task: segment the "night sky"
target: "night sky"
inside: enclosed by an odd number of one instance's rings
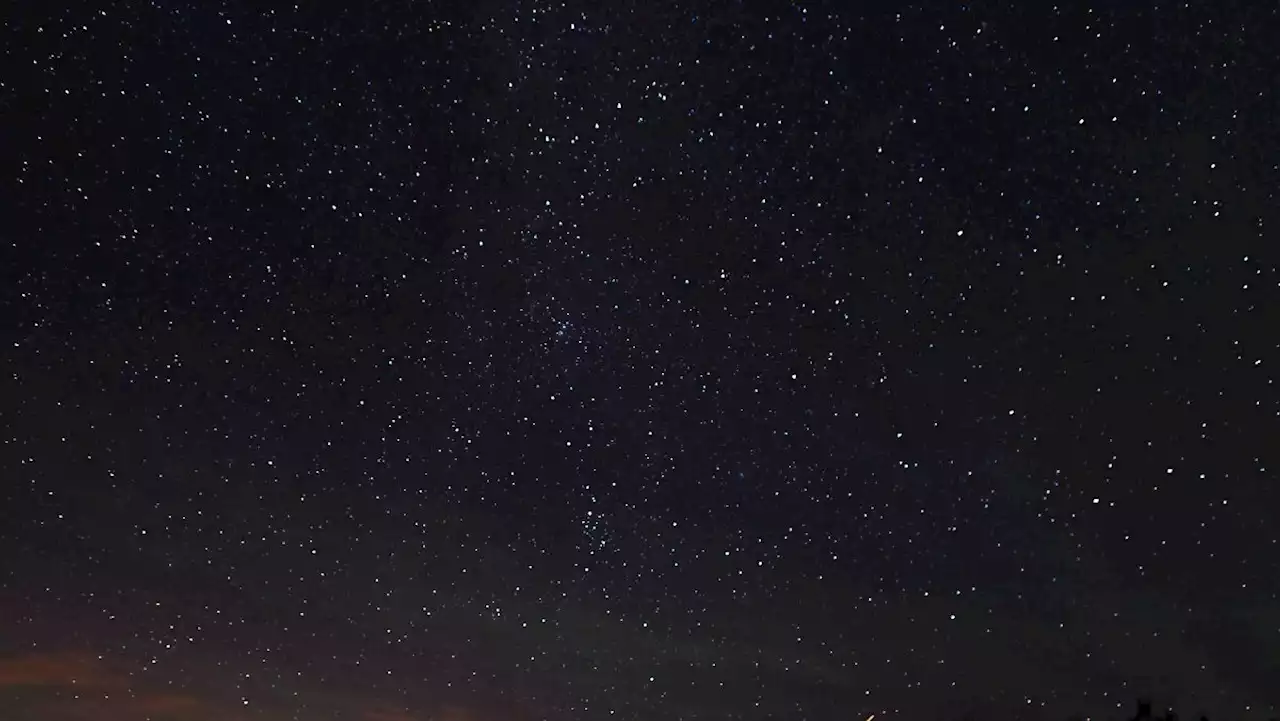
[[[260,9],[258,2],[17,3],[0,20],[0,717],[4,721],[602,721],[1043,718],[1128,715],[1138,694],[1189,715],[1258,719],[1280,712],[1280,328],[1279,8],[1273,2],[948,4],[389,1]]]

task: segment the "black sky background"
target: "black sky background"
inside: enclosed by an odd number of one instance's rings
[[[232,1],[197,7],[160,3],[11,7],[3,29],[3,254],[0,258],[0,618],[0,656],[28,669],[32,653],[87,653],[127,670],[131,694],[178,688],[205,705],[256,718],[798,718],[1116,715],[1139,693],[1222,717],[1274,713],[1280,657],[1276,351],[1277,68],[1267,42],[1280,22],[1265,4],[886,6],[744,3],[380,3],[267,10]],[[76,718],[78,699],[9,682],[0,663],[0,691],[32,718]]]

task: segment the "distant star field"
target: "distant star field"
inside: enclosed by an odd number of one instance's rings
[[[17,3],[0,29],[0,721],[807,721],[1128,718],[1139,695],[1190,718],[1259,719],[1280,715],[1280,132],[1280,6],[1264,2],[1166,3],[546,2],[190,3]]]

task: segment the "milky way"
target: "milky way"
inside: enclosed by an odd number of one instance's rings
[[[1266,317],[1277,301],[1276,10],[1259,3],[1120,9],[1057,6],[856,8],[844,4],[391,2],[272,10],[231,3],[22,7],[4,25],[0,166],[0,717],[7,719],[419,719],[899,719],[1121,717],[1140,694],[1189,714],[1245,719],[1276,714],[1280,656],[1277,337]]]

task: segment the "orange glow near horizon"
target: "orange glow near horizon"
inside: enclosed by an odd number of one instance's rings
[[[292,721],[308,718],[304,709],[283,704],[256,704],[245,710],[227,698],[146,679],[115,666],[101,656],[83,651],[32,652],[0,657],[0,706],[5,708],[7,721],[136,721],[143,718],[158,721]],[[367,698],[351,697],[332,698],[317,689],[314,697],[341,704],[358,721],[425,721],[429,718],[450,721],[479,721],[479,717],[467,708],[451,707],[429,715],[418,714]]]

